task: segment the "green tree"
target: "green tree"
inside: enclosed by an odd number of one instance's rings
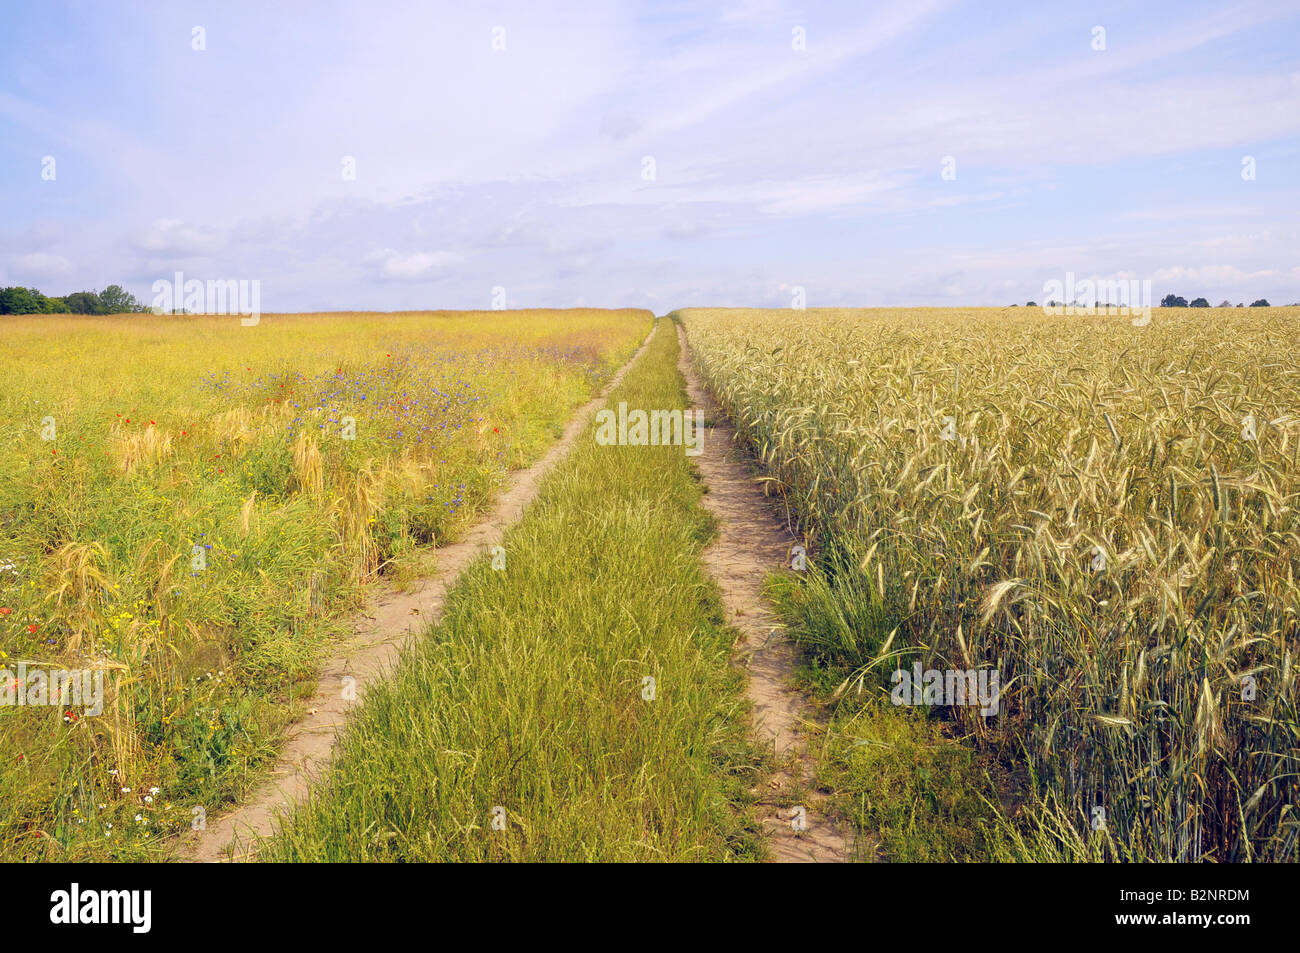
[[[1251,307],[1270,307],[1269,302],[1265,299],[1262,298],[1252,302]]]
[[[98,295],[94,292],[83,291],[71,294],[65,297],[66,304],[71,312],[81,314],[102,314],[106,313]]]
[[[99,293],[99,301],[106,314],[132,313],[141,311],[142,307],[135,297],[116,284],[112,284]]]
[[[19,286],[12,286],[0,289],[0,314],[24,314],[41,313],[42,309],[40,302],[42,297],[38,291]]]

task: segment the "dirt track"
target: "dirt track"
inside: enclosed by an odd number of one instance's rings
[[[559,440],[533,466],[511,473],[507,487],[497,496],[490,511],[459,542],[436,549],[437,571],[402,593],[381,585],[356,623],[348,653],[325,661],[316,691],[307,704],[308,714],[291,728],[271,777],[244,801],[222,816],[207,819],[207,829],[184,836],[177,848],[176,859],[201,863],[249,859],[256,839],[272,833],[278,815],[301,801],[328,765],[349,709],[363,699],[365,686],[384,677],[409,639],[441,620],[446,593],[471,561],[490,547],[499,544],[506,529],[517,520],[537,494],[543,477],[567,454],[605,398],[642,355],[659,326],[658,321],[648,337],[594,399],[581,407],[571,418]],[[354,678],[353,700],[344,697],[345,678]]]
[[[813,788],[814,772],[802,727],[809,723],[810,702],[790,684],[796,653],[762,593],[766,573],[790,566],[791,547],[796,543],[755,481],[750,456],[735,445],[735,435],[696,373],[684,329],[677,327],[680,346],[679,368],[686,379],[689,398],[711,424],[704,434],[704,453],[696,459],[708,490],[702,501],[719,522],[718,536],[705,552],[705,564],[721,589],[728,622],[744,636],[737,653],[749,672],[748,693],[754,707],[755,729],[761,741],[773,748],[778,767],[759,803],[764,807],[762,822],[774,860],[781,862],[840,862],[848,859],[848,840],[841,825],[829,821],[824,814],[825,797]],[[795,806],[804,808],[806,830],[796,831],[797,814],[786,804],[795,799]]]

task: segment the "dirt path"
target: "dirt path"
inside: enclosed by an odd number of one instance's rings
[[[301,801],[328,765],[348,711],[363,697],[365,686],[384,677],[409,639],[441,620],[445,595],[469,563],[486,549],[499,544],[506,529],[518,520],[526,506],[536,497],[542,478],[567,454],[605,398],[642,355],[660,325],[657,321],[644,343],[596,396],[571,417],[560,439],[533,466],[511,473],[506,487],[497,496],[490,511],[460,541],[436,549],[437,567],[435,574],[415,583],[408,591],[398,592],[381,585],[358,621],[346,655],[325,661],[315,695],[307,702],[308,714],[291,728],[271,778],[231,811],[207,822],[206,830],[186,835],[178,846],[177,859],[198,862],[250,859],[255,839],[272,833],[278,814]],[[354,681],[351,701],[344,693],[349,675]]]
[[[734,443],[735,433],[718,409],[694,368],[684,329],[677,327],[680,348],[679,367],[687,382],[688,395],[695,406],[705,411],[704,453],[695,459],[708,488],[702,503],[719,520],[718,537],[705,551],[705,564],[721,589],[728,622],[744,636],[737,653],[749,671],[748,694],[754,706],[755,728],[761,741],[773,748],[778,766],[759,802],[763,806],[762,822],[775,862],[842,862],[849,858],[849,843],[844,828],[824,815],[825,795],[814,788],[814,767],[807,753],[803,727],[810,722],[810,701],[789,683],[795,666],[795,647],[787,640],[762,591],[767,572],[789,566],[791,549],[795,542],[756,482],[751,457]],[[807,829],[795,830],[801,819]]]

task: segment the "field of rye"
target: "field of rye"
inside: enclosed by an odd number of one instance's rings
[[[398,582],[418,575],[433,546],[453,538],[485,505],[508,471],[538,458],[571,414],[635,349],[653,325],[649,311],[571,310],[540,312],[266,315],[255,328],[228,317],[34,315],[0,320],[5,370],[0,396],[0,668],[107,669],[102,715],[62,706],[0,707],[0,854],[7,859],[137,859],[153,856],[168,834],[189,826],[195,805],[211,811],[246,792],[314,685],[316,665],[380,573]]]
[[[972,708],[939,708],[967,738],[1020,776],[1027,801],[1002,831],[996,855],[1021,858],[1296,861],[1300,855],[1297,672],[1300,535],[1300,308],[1158,309],[1145,328],[1117,316],[1052,317],[1024,309],[767,311],[690,309],[678,312],[706,381],[760,460],[808,543],[810,561],[796,634],[814,662],[844,676],[835,695],[841,707],[888,699],[890,675],[898,668],[996,669],[1002,681],[1001,711],[988,719]]]

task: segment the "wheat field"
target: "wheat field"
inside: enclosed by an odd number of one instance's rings
[[[1298,739],[1296,673],[1300,603],[1300,373],[1298,308],[1158,309],[1145,328],[1117,315],[1047,316],[1037,309],[777,310],[689,309],[678,312],[709,384],[808,541],[811,575],[837,592],[836,612],[796,632],[813,654],[843,667],[842,703],[884,689],[888,672],[912,665],[998,670],[1004,690],[997,717],[956,709],[970,735],[1027,775],[1031,807],[1003,841],[1037,857],[1233,861],[1298,859]]]

